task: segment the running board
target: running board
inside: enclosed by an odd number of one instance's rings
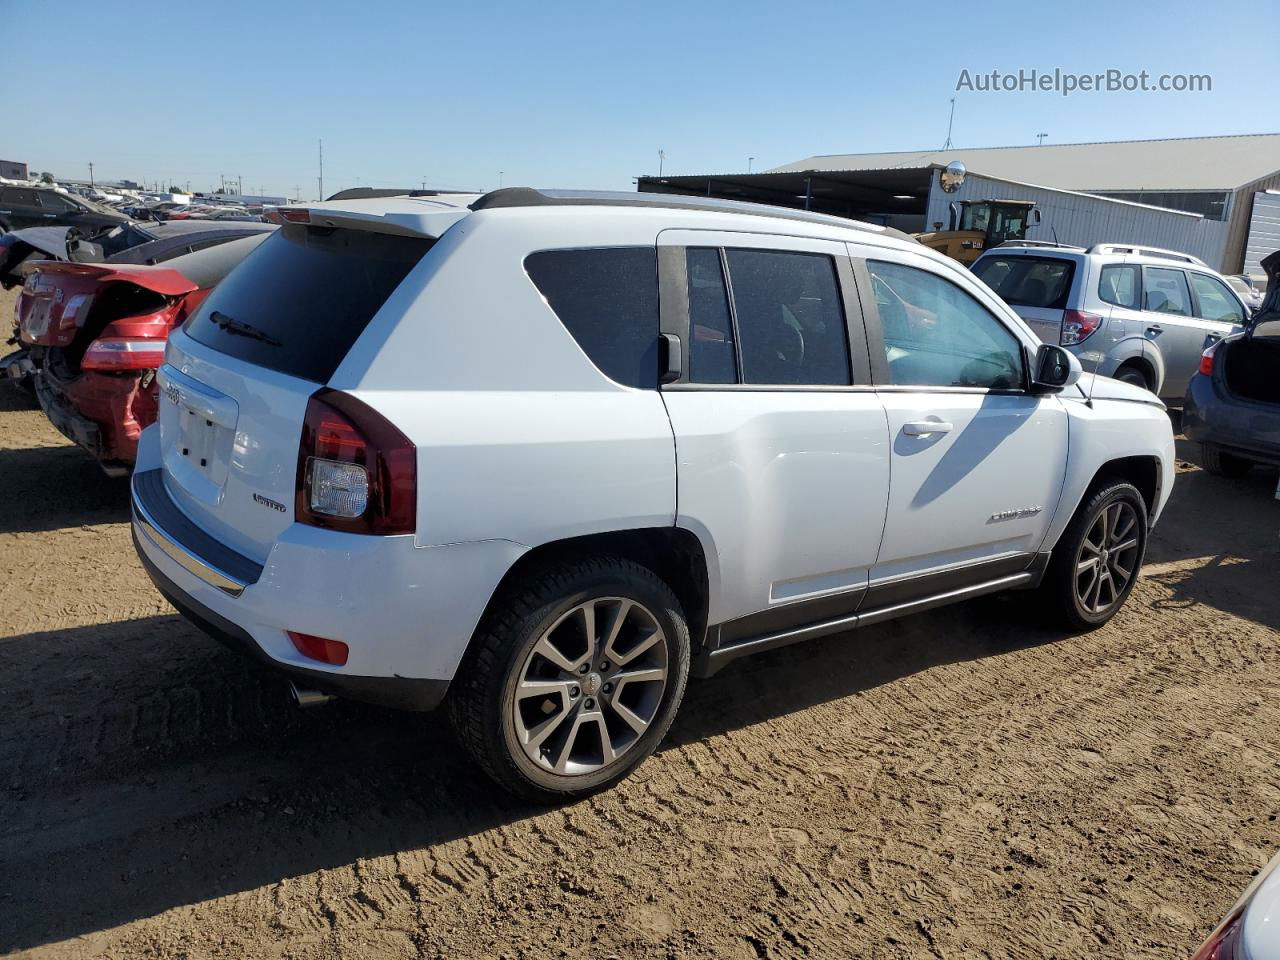
[[[708,678],[737,658],[792,644],[894,619],[977,597],[1034,584],[1042,574],[1042,570],[1028,570],[981,583],[894,605],[845,616],[797,628],[764,635],[700,654],[696,657],[691,672],[695,677]]]

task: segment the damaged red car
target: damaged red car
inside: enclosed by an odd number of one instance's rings
[[[156,420],[158,397],[155,370],[161,365],[169,332],[199,306],[214,286],[269,234],[263,233],[179,257],[155,266],[101,263],[41,262],[28,272],[17,305],[18,335],[34,371],[34,388],[42,410],[63,434],[94,456],[109,475],[127,474],[135,459],[139,433]]]

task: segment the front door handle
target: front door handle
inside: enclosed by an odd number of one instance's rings
[[[1163,327],[1154,324],[1150,325],[1146,328],[1146,333],[1154,335],[1163,332]]]
[[[942,434],[952,432],[953,424],[949,422],[926,420],[928,421],[916,421],[904,423],[903,433],[909,436],[925,436],[933,434]]]

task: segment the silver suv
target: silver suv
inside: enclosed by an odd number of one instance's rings
[[[1144,246],[1101,244],[1086,248],[1038,242],[1004,244],[984,253],[971,269],[1019,314],[1044,342],[1063,345],[1079,357],[1085,370],[1140,385],[1164,398],[1181,399],[1205,349],[1242,325],[1251,311],[1221,275],[1193,256]]]

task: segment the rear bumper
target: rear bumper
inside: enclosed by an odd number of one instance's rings
[[[448,689],[448,681],[391,677],[369,677],[329,673],[278,662],[269,657],[246,631],[194,599],[161,572],[147,557],[135,527],[134,542],[144,568],[159,591],[183,617],[207,634],[229,648],[268,666],[288,677],[299,685],[343,697],[397,709],[423,711],[434,709],[441,703]]]
[[[1280,406],[1238,400],[1225,392],[1214,377],[1195,374],[1189,383],[1182,414],[1183,432],[1189,440],[1212,445],[1257,462],[1280,464]]]
[[[368,701],[422,709],[438,699],[455,673],[487,603],[504,574],[526,548],[508,541],[481,541],[433,547],[416,547],[412,536],[375,537],[325,530],[294,523],[283,531],[265,557],[251,559],[232,550],[188,518],[169,495],[159,459],[157,427],[144,432],[132,481],[133,532],[136,549],[159,589],[196,624],[224,641],[229,634],[237,645],[280,670],[305,678],[307,685]],[[343,667],[305,658],[288,637],[289,630],[347,643],[350,657]]]
[[[106,464],[132,464],[136,458],[138,440],[142,430],[156,419],[155,386],[141,387],[142,374],[109,374],[85,372],[68,381],[57,380],[47,369],[34,377],[35,391],[41,407],[52,424],[70,440]]]

